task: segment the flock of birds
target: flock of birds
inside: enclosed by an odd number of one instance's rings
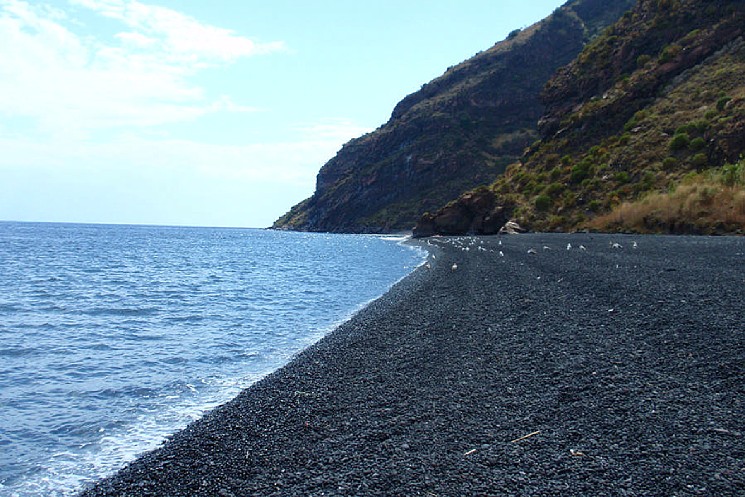
[[[487,252],[497,253],[499,257],[505,257],[505,253],[502,249],[503,245],[502,240],[498,240],[496,249],[491,249],[484,246],[484,240],[474,237],[458,237],[454,238],[437,238],[435,243],[431,239],[426,242],[430,245],[437,243],[444,244],[450,244],[464,252],[469,252],[472,250]],[[623,245],[614,241],[610,241],[608,245],[611,250],[620,250],[625,249]],[[527,250],[527,254],[535,255],[538,254],[538,250],[532,247]],[[585,245],[579,244],[576,249],[585,253],[588,249]],[[567,251],[576,250],[575,248],[570,241],[566,246]],[[550,251],[554,249],[548,245],[543,245],[541,251]],[[639,245],[636,241],[632,241],[631,248],[636,250]],[[450,268],[455,272],[458,268],[458,264],[454,263]],[[428,261],[425,266],[431,269],[431,265]],[[436,257],[432,255],[433,260]]]

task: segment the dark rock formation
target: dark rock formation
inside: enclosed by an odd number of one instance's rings
[[[702,181],[711,181],[707,177],[725,176],[725,186],[740,185],[745,196],[745,179],[732,172],[745,168],[745,35],[745,1],[728,2],[689,0],[639,0],[636,6],[592,42],[571,63],[557,71],[544,90],[545,113],[539,120],[540,139],[492,185],[480,188],[479,197],[493,195],[493,201],[481,200],[482,208],[474,207],[471,191],[432,214],[423,215],[414,232],[419,233],[461,234],[476,230],[464,218],[477,220],[489,215],[495,205],[511,205],[512,217],[531,229],[545,231],[571,231],[609,225],[592,223],[600,217],[622,207],[625,202],[641,202],[645,197],[675,190],[678,185],[697,177]],[[669,207],[644,206],[651,213],[642,223],[643,231],[701,233],[741,232],[741,200],[731,194],[731,213],[724,209],[720,220],[712,216],[706,200],[723,186],[711,183],[700,193],[691,188],[689,198],[678,200],[678,219],[668,219]],[[627,230],[630,222],[622,219],[613,229]],[[445,221],[458,217],[458,223]]]
[[[634,0],[572,0],[549,17],[447,71],[444,75],[423,86],[421,90],[404,98],[394,109],[390,120],[376,131],[349,142],[320,170],[314,195],[294,207],[274,224],[273,228],[314,231],[359,232],[384,232],[410,229],[424,212],[438,208],[468,189],[491,182],[504,171],[505,167],[519,158],[525,149],[537,136],[537,122],[544,110],[540,98],[541,90],[556,69],[571,61],[592,37],[633,5]],[[473,226],[454,213],[447,226],[488,231],[492,228],[489,216],[485,216]]]

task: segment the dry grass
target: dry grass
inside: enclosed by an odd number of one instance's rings
[[[669,193],[655,193],[633,202],[624,202],[607,214],[596,218],[590,224],[591,228],[606,231],[623,231],[647,233],[693,233],[702,234],[725,233],[745,233],[745,163],[742,161],[736,165],[705,173],[691,175]]]

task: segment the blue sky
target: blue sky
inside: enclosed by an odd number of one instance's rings
[[[314,190],[316,172],[345,142],[385,123],[397,102],[450,67],[505,38],[510,31],[537,22],[565,2],[561,0],[383,0],[370,1],[336,0],[151,0],[0,0],[0,191],[0,220],[254,227],[265,227]]]

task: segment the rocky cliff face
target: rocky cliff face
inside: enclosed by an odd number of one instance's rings
[[[634,0],[572,0],[548,18],[522,31],[512,33],[508,39],[450,69],[442,76],[423,86],[421,90],[404,98],[395,108],[389,121],[374,132],[349,142],[319,171],[314,195],[294,207],[274,224],[274,228],[313,231],[356,232],[384,232],[410,229],[424,212],[436,209],[473,187],[490,183],[522,155],[525,148],[537,138],[537,124],[544,111],[540,95],[546,83],[558,68],[570,62],[595,35],[618,18],[634,4]]]
[[[649,231],[733,232],[745,228],[739,220],[745,218],[745,189],[731,192],[731,212],[712,217],[712,200],[723,185],[732,188],[745,178],[742,156],[745,150],[745,2],[704,0],[639,0],[635,7],[584,49],[573,62],[559,70],[543,89],[545,111],[539,121],[540,141],[531,146],[523,157],[489,187],[471,191],[433,214],[422,216],[415,231],[420,235],[471,231],[481,233],[497,232],[490,221],[498,211],[502,218],[512,218],[531,229],[569,231],[593,226],[594,220],[625,205],[657,195],[658,202],[668,201],[664,194],[681,184],[699,181],[701,188],[692,188],[692,197],[681,198],[681,205],[661,207],[649,205],[639,224]],[[688,215],[689,220],[658,222],[663,213],[654,210],[677,210],[677,216]],[[474,196],[479,197],[482,208],[474,208]],[[715,176],[723,179],[718,183],[709,181]]]

